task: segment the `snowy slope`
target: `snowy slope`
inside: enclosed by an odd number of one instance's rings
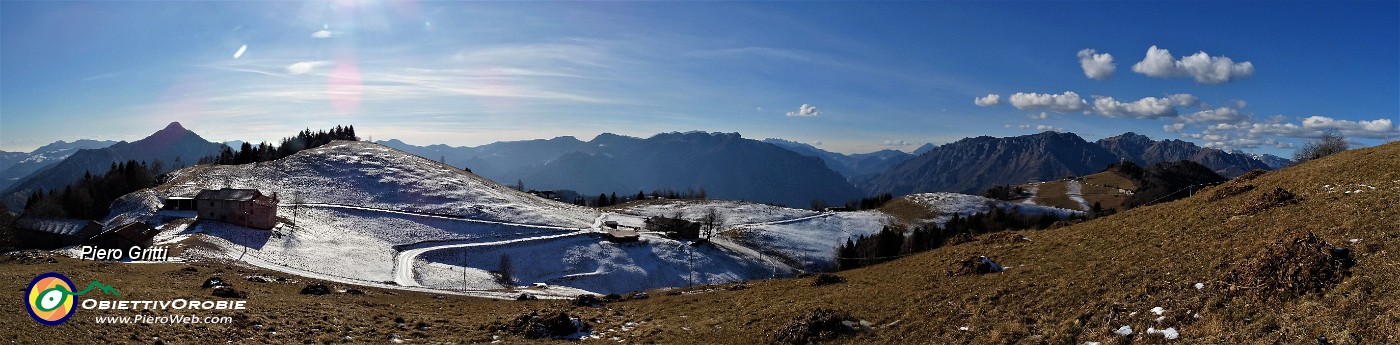
[[[414,270],[423,286],[453,290],[465,286],[474,289],[500,288],[489,271],[498,271],[502,256],[509,256],[516,285],[539,283],[569,286],[599,293],[621,293],[652,288],[686,286],[690,284],[713,284],[767,278],[775,274],[782,276],[791,275],[791,270],[781,263],[758,260],[740,251],[713,244],[690,245],[685,242],[647,235],[639,242],[622,244],[609,242],[599,234],[587,234],[544,241],[522,241],[499,245],[450,248],[429,252],[416,261]],[[463,261],[468,266],[464,282]]]
[[[809,271],[827,270],[833,267],[835,250],[839,244],[844,244],[846,240],[857,236],[877,233],[886,225],[892,222],[891,217],[878,211],[824,213],[800,218],[794,221],[782,221],[744,226],[737,229],[731,234],[735,242],[769,255],[777,256],[790,265]]]
[[[923,193],[910,195],[903,197],[915,203],[927,207],[937,215],[931,222],[939,224],[945,224],[955,214],[962,216],[967,216],[977,213],[987,213],[994,207],[1001,208],[1005,210],[1014,210],[1022,214],[1033,215],[1050,214],[1063,218],[1080,213],[1080,211],[1023,203],[1015,203],[997,200],[979,196],[955,193]]]
[[[231,166],[201,166],[178,171],[167,192],[171,196],[191,196],[204,188],[255,188],[267,193],[278,193],[283,204],[296,203],[299,197],[303,203],[340,204],[401,211],[452,215],[481,220],[570,227],[587,227],[597,215],[594,210],[536,198],[447,165],[372,143],[339,141],[275,161]]]
[[[255,230],[213,221],[171,227],[177,234],[160,234],[163,244],[183,239],[194,245],[187,258],[238,261],[284,272],[356,284],[442,289],[498,296],[502,287],[490,272],[498,269],[502,253],[513,257],[518,285],[542,282],[558,287],[544,292],[621,292],[689,284],[714,283],[790,275],[792,270],[780,262],[723,240],[696,246],[647,234],[640,243],[616,244],[604,240],[598,228],[605,219],[640,227],[642,217],[618,213],[607,213],[540,199],[496,184],[448,166],[369,143],[339,142],[271,162],[233,166],[198,166],[178,171],[169,184],[123,196],[114,205],[114,212],[105,223],[114,226],[137,220],[158,224],[171,221],[172,213],[157,210],[165,196],[191,196],[203,188],[254,188],[281,196],[278,215],[284,222],[272,231]],[[725,209],[734,222],[782,221],[817,215],[813,212],[734,202],[713,202],[642,210],[699,215],[712,206]]]
[[[813,211],[738,201],[716,200],[658,200],[641,203],[629,204],[620,208],[614,212],[645,218],[655,216],[674,217],[678,211],[683,219],[696,220],[700,219],[709,209],[714,208],[720,216],[725,227],[784,220],[810,216],[820,214]]]

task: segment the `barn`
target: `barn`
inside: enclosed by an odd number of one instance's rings
[[[54,249],[68,246],[77,245],[98,234],[103,227],[95,221],[70,219],[21,216],[14,224],[16,241],[24,248],[45,249]]]
[[[276,212],[278,200],[276,194],[266,195],[255,189],[237,189],[226,188],[217,190],[203,190],[194,197],[199,220],[214,220],[247,227],[268,230],[276,226]]]

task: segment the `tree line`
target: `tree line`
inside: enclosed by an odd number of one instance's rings
[[[328,131],[322,130],[313,132],[309,129],[303,130],[294,136],[283,138],[277,146],[264,142],[254,145],[245,141],[235,153],[230,146],[222,145],[219,155],[202,158],[198,163],[205,164],[234,165],[270,161],[290,156],[303,150],[319,147],[336,140],[358,141],[353,125],[347,126],[337,126]]]
[[[131,160],[121,163],[113,163],[107,172],[101,175],[94,175],[90,172],[86,173],[82,179],[59,190],[37,191],[29,196],[24,207],[25,214],[36,216],[100,220],[108,214],[111,203],[122,196],[135,191],[155,186],[158,182],[157,178],[164,169],[163,163],[157,160],[149,163]]]
[[[1000,208],[993,208],[990,212],[973,214],[966,217],[956,214],[945,225],[929,224],[910,229],[899,225],[885,226],[879,233],[858,236],[854,239],[849,239],[836,249],[836,266],[838,270],[844,270],[873,265],[901,257],[942,247],[957,237],[969,238],[981,234],[1001,231],[1031,229],[1046,229],[1062,219],[1052,214],[1023,214],[1015,210],[1007,210]],[[1075,215],[1068,219],[1083,219],[1083,216]]]

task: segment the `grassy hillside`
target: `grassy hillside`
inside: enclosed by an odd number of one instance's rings
[[[27,342],[62,340],[151,342],[153,337],[181,342],[243,341],[266,342],[338,341],[489,342],[494,335],[515,343],[526,339],[489,329],[493,322],[508,322],[524,312],[544,309],[565,310],[594,326],[596,342],[710,343],[768,343],[795,318],[820,308],[841,310],[870,324],[871,331],[835,339],[834,343],[1003,344],[1163,343],[1162,333],[1147,334],[1148,328],[1177,330],[1180,343],[1229,344],[1315,344],[1321,336],[1335,344],[1400,342],[1400,256],[1400,158],[1400,143],[1351,151],[1200,192],[1191,198],[1137,209],[1054,230],[1021,232],[1029,241],[1010,240],[996,234],[866,268],[839,273],[847,282],[814,287],[812,277],[695,288],[683,295],[653,290],[649,299],[610,303],[603,307],[573,307],[562,301],[508,302],[367,289],[368,295],[306,296],[295,293],[309,278],[283,284],[234,281],[255,308],[242,314],[246,319],[233,325],[174,326],[168,325],[99,327],[80,317],[53,329],[29,321],[18,303],[0,304],[0,324],[13,325],[0,332],[0,339]],[[100,279],[142,299],[208,296],[197,284],[216,270],[235,275],[241,269],[214,264],[197,264],[199,273],[185,274],[177,264],[139,265],[98,264],[59,258],[55,264],[40,260],[0,260],[0,290],[17,291],[37,273],[57,269],[77,280]],[[950,276],[960,261],[982,254],[1010,268],[1001,273]],[[1330,247],[1348,248],[1356,263],[1348,269],[1327,255]],[[1113,334],[1125,325],[1133,329],[1130,337]],[[1290,199],[1275,189],[1281,188],[1296,196]],[[1322,247],[1308,232],[1329,244]]]

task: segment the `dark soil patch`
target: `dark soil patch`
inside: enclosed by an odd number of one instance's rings
[[[300,294],[307,295],[325,295],[330,293],[331,289],[327,286],[319,283],[310,284],[301,289]]]
[[[229,286],[218,286],[213,288],[212,294],[213,296],[229,298],[237,298],[242,299],[247,297],[247,293],[237,290]]]
[[[1009,244],[1030,242],[1031,240],[1025,236],[1014,232],[998,232],[985,236],[982,240],[983,242],[991,244]]]
[[[811,344],[834,339],[856,333],[861,322],[842,311],[824,309],[820,308],[798,316],[785,326],[775,332],[774,339],[775,343],[792,344]]]
[[[1271,300],[1283,300],[1325,290],[1338,284],[1351,274],[1351,268],[1357,264],[1350,249],[1333,246],[1314,234],[1310,232],[1289,240],[1272,243],[1228,273],[1224,280],[1231,298],[1243,297],[1266,301]]]
[[[576,296],[571,302],[573,306],[587,307],[596,307],[600,306],[605,302],[596,295],[586,294]]]
[[[1206,199],[1208,201],[1217,201],[1248,192],[1256,188],[1254,185],[1241,182],[1241,180],[1237,179],[1221,185],[1213,189]]]
[[[1263,193],[1254,199],[1236,214],[1243,215],[1252,215],[1257,214],[1272,208],[1285,206],[1299,203],[1301,200],[1294,194],[1282,188],[1274,188],[1276,189]]]
[[[972,234],[964,232],[953,236],[948,239],[947,242],[948,245],[957,245],[977,241]]]
[[[834,274],[826,273],[823,273],[816,275],[812,283],[812,286],[820,286],[836,284],[842,283],[846,282],[846,279],[840,276]]]
[[[1000,272],[1004,269],[992,260],[984,256],[974,256],[956,262],[952,270],[948,271],[948,276],[962,276],[977,275]]]
[[[579,318],[562,311],[540,310],[523,314],[506,323],[497,322],[490,327],[492,331],[499,331],[534,339],[547,338],[564,338],[580,333],[591,331],[591,326]]]

